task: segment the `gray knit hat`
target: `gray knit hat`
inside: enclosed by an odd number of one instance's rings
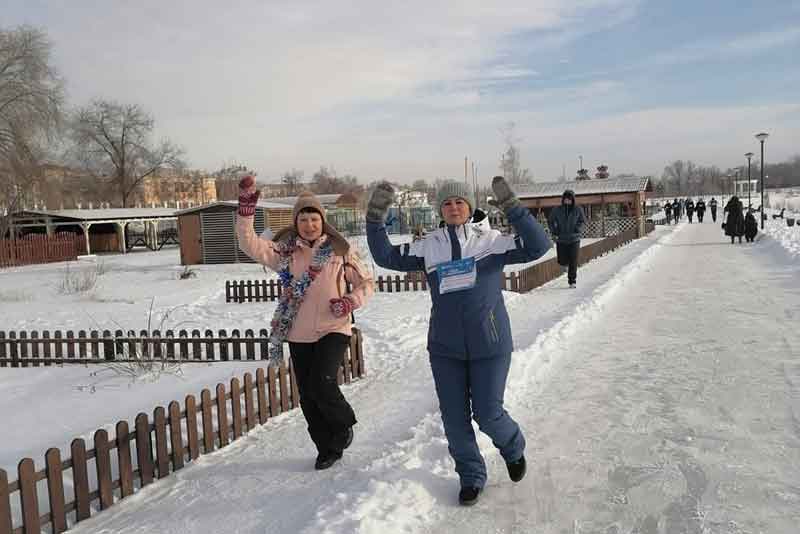
[[[451,180],[444,182],[437,192],[437,206],[440,217],[442,205],[448,198],[457,197],[466,201],[470,208],[470,216],[474,208],[473,202],[469,186],[465,183],[458,181]]]

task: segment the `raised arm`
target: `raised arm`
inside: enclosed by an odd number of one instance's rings
[[[261,192],[256,190],[254,177],[247,175],[239,182],[239,205],[236,226],[236,231],[240,249],[252,259],[257,262],[268,267],[273,270],[277,269],[279,261],[279,255],[274,249],[273,242],[259,237],[254,231],[253,224],[256,205]]]
[[[536,221],[527,208],[523,207],[503,177],[497,176],[493,178],[492,186],[495,198],[490,202],[504,211],[508,220],[518,235],[515,239],[516,248],[506,252],[505,263],[525,263],[536,260],[548,252],[552,245],[543,227]]]
[[[389,206],[393,200],[394,190],[391,185],[386,182],[381,182],[373,192],[369,202],[366,217],[366,225],[368,245],[374,261],[380,266],[389,269],[406,272],[415,271],[424,271],[424,257],[411,254],[409,245],[392,245],[388,237],[384,223]]]

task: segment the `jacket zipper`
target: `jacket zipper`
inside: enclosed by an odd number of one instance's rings
[[[490,312],[489,316],[490,320],[492,333],[494,339],[494,343],[499,341],[499,337],[497,329],[493,312]]]

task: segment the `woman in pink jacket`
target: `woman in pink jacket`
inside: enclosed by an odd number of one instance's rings
[[[287,340],[299,391],[301,408],[306,419],[310,436],[318,451],[315,469],[327,469],[342,457],[342,453],[352,442],[356,419],[352,408],[340,391],[337,381],[338,372],[351,337],[351,313],[364,305],[373,291],[373,281],[355,254],[351,253],[347,241],[325,221],[325,212],[317,198],[310,192],[304,192],[298,198],[293,210],[293,225],[277,232],[272,241],[258,237],[253,228],[253,219],[259,195],[253,176],[246,176],[240,182],[237,234],[240,248],[254,260],[277,272],[282,286],[281,296],[271,323],[270,342],[270,365],[279,364],[283,359],[282,344]]]

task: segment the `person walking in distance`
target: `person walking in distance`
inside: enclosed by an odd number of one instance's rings
[[[737,196],[733,196],[729,201],[723,210],[727,213],[727,218],[725,224],[725,234],[731,237],[731,244],[733,244],[736,237],[738,237],[739,243],[742,243],[742,237],[745,231],[745,226],[742,203]]]
[[[570,288],[576,288],[577,269],[580,246],[580,238],[582,229],[585,223],[585,217],[582,209],[575,204],[575,196],[573,190],[566,190],[562,195],[562,204],[551,211],[548,221],[549,228],[557,247],[557,261],[562,266],[567,267],[568,273],[568,283]]]
[[[758,225],[752,208],[748,208],[747,213],[745,217],[744,230],[744,234],[747,242],[753,242],[758,232]]]
[[[388,238],[384,221],[394,195],[393,187],[385,181],[376,187],[369,201],[366,214],[368,244],[374,260],[381,267],[401,271],[422,271],[426,274],[432,303],[427,345],[432,373],[449,451],[460,481],[459,503],[466,506],[476,504],[487,480],[487,469],[476,440],[471,420],[475,419],[481,431],[488,435],[506,463],[509,479],[518,483],[526,474],[525,441],[522,430],[504,408],[504,396],[513,348],[510,323],[502,293],[505,264],[531,262],[549,252],[551,244],[543,228],[519,201],[504,178],[497,176],[492,183],[494,198],[490,203],[503,211],[508,222],[519,235],[504,235],[490,226],[487,219],[472,223],[473,200],[467,185],[459,181],[447,181],[438,189],[436,202],[446,226],[428,233],[421,241],[393,246]]]
[[[717,201],[713,196],[709,203],[709,207],[711,211],[712,218],[712,222],[716,223],[717,217],[717,209],[718,205]]]
[[[373,292],[373,280],[345,239],[325,220],[325,212],[316,196],[307,191],[299,195],[293,209],[291,225],[278,231],[271,240],[260,238],[253,230],[254,215],[259,194],[253,176],[245,176],[239,183],[239,206],[236,230],[240,248],[251,258],[277,272],[281,286],[280,298],[271,323],[269,355],[270,367],[283,364],[283,343],[287,340],[299,392],[301,409],[308,425],[308,432],[318,451],[315,469],[327,469],[340,459],[353,440],[353,426],[357,423],[354,411],[339,389],[337,376],[352,335],[351,313],[365,304]]]
[[[664,209],[666,219],[666,223],[671,226],[672,220],[672,205],[668,200],[664,205],[663,209]]]
[[[689,223],[691,224],[693,223],[693,219],[695,208],[694,201],[690,198],[688,198],[685,202],[685,208]]]
[[[695,206],[695,209],[699,223],[703,223],[703,220],[706,209],[706,204],[701,196]]]

